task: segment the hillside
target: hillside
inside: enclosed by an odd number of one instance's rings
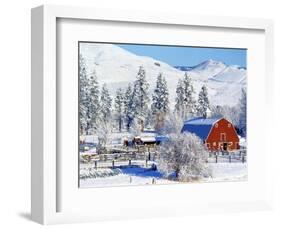
[[[125,50],[115,45],[108,44],[80,43],[80,54],[84,57],[88,71],[89,72],[95,70],[100,84],[106,83],[113,96],[118,87],[126,88],[129,83],[134,81],[140,65],[143,66],[146,72],[147,79],[150,85],[150,92],[152,93],[155,86],[156,79],[160,71],[166,79],[169,88],[170,100],[172,106],[174,103],[176,86],[179,79],[183,77],[185,72],[181,70],[187,70],[192,79],[196,93],[199,91],[203,84],[205,84],[209,91],[210,102],[215,105],[234,105],[238,103],[242,87],[245,87],[246,83],[246,70],[237,66],[228,66],[222,62],[214,60],[207,60],[193,67],[185,68],[176,68],[168,64],[150,57],[139,56]]]

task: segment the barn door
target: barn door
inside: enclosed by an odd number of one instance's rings
[[[223,150],[226,151],[228,150],[228,143],[224,142],[226,143],[223,143]]]

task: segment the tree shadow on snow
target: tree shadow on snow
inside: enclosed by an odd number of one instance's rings
[[[122,173],[128,175],[133,176],[146,177],[163,178],[164,174],[160,172],[151,168],[133,167],[127,167],[125,168],[121,168]]]

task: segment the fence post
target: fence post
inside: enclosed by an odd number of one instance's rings
[[[94,161],[95,169],[97,169],[97,161]]]
[[[145,164],[146,166],[147,167],[148,162],[147,158]]]
[[[218,163],[218,156],[216,152],[215,157],[216,163]]]
[[[131,166],[131,159],[129,159],[129,166]]]
[[[242,163],[245,163],[245,158],[243,154],[242,157]]]
[[[229,163],[231,163],[231,155],[229,153]]]
[[[113,163],[115,163],[113,159],[112,164],[113,169],[114,167],[115,164]]]

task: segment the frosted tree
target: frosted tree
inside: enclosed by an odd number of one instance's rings
[[[86,131],[89,125],[89,113],[88,109],[89,101],[89,90],[87,76],[87,72],[86,70],[84,58],[80,55],[79,62],[79,87],[80,85],[79,92],[79,107],[80,127],[80,135],[83,135]]]
[[[207,89],[205,85],[203,85],[200,92],[199,91],[198,101],[198,105],[197,109],[198,115],[203,117],[206,118],[207,116],[207,112],[209,108],[210,110],[210,104],[209,102]]]
[[[167,134],[165,135],[172,134],[177,134],[181,133],[181,131],[183,127],[184,121],[181,115],[177,113],[169,113],[166,117],[164,124],[164,126],[161,130],[161,134]]]
[[[110,135],[113,131],[113,127],[111,122],[108,122],[104,120],[100,120],[98,124],[97,123],[96,131],[98,132],[96,132],[98,136],[98,140],[97,151],[99,154],[104,154],[108,153],[107,150],[107,146],[109,146],[110,145],[112,140]]]
[[[185,72],[183,83],[183,93],[184,97],[183,104],[184,117],[182,118],[186,119],[192,117],[196,114],[196,101],[194,98],[194,90],[192,82],[190,76],[186,73]]]
[[[176,90],[175,106],[175,110],[177,114],[183,118],[184,116],[184,92],[183,81],[180,79],[179,79]]]
[[[139,122],[143,131],[144,127],[145,117],[146,117],[148,110],[148,106],[150,101],[149,96],[149,84],[146,79],[145,69],[141,66],[140,66],[136,79],[134,83],[134,87],[132,97],[132,109],[134,112],[134,118],[138,120],[136,121]]]
[[[123,131],[122,130],[122,127],[124,115],[124,96],[121,88],[118,88],[116,92],[116,96],[114,101],[115,113],[116,118],[118,125],[119,132]]]
[[[134,119],[131,124],[130,131],[131,133],[134,137],[139,136],[140,136],[140,135],[143,130],[143,128],[139,122],[135,119]]]
[[[176,93],[176,97],[175,102],[176,102],[175,106],[175,110],[184,120],[194,116],[196,112],[196,102],[194,98],[194,89],[190,77],[186,72],[183,80],[180,79],[177,86]]]
[[[125,93],[124,98],[124,113],[125,119],[124,117],[126,127],[128,131],[130,131],[129,130],[134,118],[134,114],[133,103],[133,92],[131,84],[129,84]]]
[[[246,136],[247,130],[247,98],[246,89],[242,88],[240,101],[239,106],[240,104],[239,122],[239,129],[241,133],[242,136]]]
[[[97,79],[96,73],[97,72],[93,71],[88,78],[88,89],[89,93],[88,102],[88,112],[89,124],[88,129],[91,129],[92,131],[97,128],[96,127],[97,123],[99,119],[99,87]]]
[[[111,116],[112,99],[111,98],[108,90],[106,84],[103,84],[101,91],[100,102],[100,120],[106,122],[108,122],[111,117]]]
[[[158,163],[158,169],[162,172],[168,177],[174,175],[177,180],[182,181],[192,181],[211,176],[211,170],[209,169],[207,161],[208,157],[208,152],[206,148],[200,139],[200,138],[193,134],[189,133],[178,133],[169,135],[169,140],[160,145],[160,155]]]
[[[148,109],[147,116],[145,118],[145,127],[152,128],[156,125],[154,123],[155,121],[153,115],[152,109]]]
[[[239,126],[240,112],[240,107],[236,105],[237,106],[229,106],[225,105],[221,106],[217,105],[219,106],[211,106],[211,110],[213,115],[216,117],[223,117],[230,121],[235,127],[237,127]]]
[[[156,85],[154,92],[152,96],[152,103],[151,107],[153,116],[155,121],[155,126],[156,130],[158,130],[163,127],[164,123],[164,120],[166,116],[169,111],[169,95],[168,90],[167,83],[165,79],[162,75],[163,74],[159,74],[157,78]]]

